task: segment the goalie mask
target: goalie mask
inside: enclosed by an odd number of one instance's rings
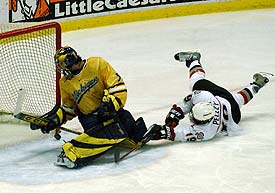
[[[213,118],[215,114],[215,110],[212,104],[207,102],[201,102],[196,104],[195,104],[192,109],[190,113],[190,120],[196,124],[204,124],[210,122]]]
[[[82,61],[82,59],[77,53],[74,49],[68,46],[63,46],[65,47],[62,47],[58,50],[57,50],[55,55],[54,58],[57,69],[68,79],[70,79],[72,78],[74,74],[72,68],[73,65],[81,61]]]

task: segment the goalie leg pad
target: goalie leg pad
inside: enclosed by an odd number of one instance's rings
[[[106,152],[126,139],[127,135],[116,123],[104,127],[97,130],[92,130],[88,133],[84,133],[78,136],[69,142],[66,142],[62,147],[66,157],[72,162],[75,163],[76,167],[82,167],[89,164],[95,159]]]
[[[128,148],[130,149],[135,147],[137,144],[134,140],[127,138],[119,144],[119,147]]]

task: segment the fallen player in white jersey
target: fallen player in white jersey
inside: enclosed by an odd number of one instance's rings
[[[241,106],[247,104],[253,97],[269,80],[263,73],[256,73],[253,77],[254,81],[247,87],[236,93],[231,93],[225,89],[213,83],[205,78],[205,72],[200,62],[201,54],[198,52],[180,52],[175,55],[175,59],[181,62],[185,62],[188,69],[189,69],[191,94],[185,97],[182,103],[178,107],[175,103],[165,118],[165,125],[159,125],[155,124],[151,126],[145,135],[150,135],[152,140],[167,139],[173,141],[203,141],[212,139],[216,136],[225,135],[231,136],[239,132],[241,127],[237,126],[241,119],[241,114],[240,110]],[[184,118],[189,113],[190,122],[190,126],[188,127],[179,126],[179,121]]]

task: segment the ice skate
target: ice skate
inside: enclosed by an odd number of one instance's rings
[[[269,80],[267,76],[266,76],[262,73],[257,73],[253,75],[253,80],[254,80],[253,84],[257,85],[260,89],[261,88],[266,85],[267,82],[268,84]]]
[[[65,152],[64,154],[63,150],[57,158],[57,160],[54,164],[54,165],[59,166],[60,166],[64,167],[69,168],[71,169],[76,167],[76,164],[74,163],[66,157]]]
[[[180,52],[174,55],[176,56],[174,56],[175,60],[176,60],[180,62],[186,62],[186,65],[189,69],[190,64],[194,61],[196,60],[200,61],[201,55],[198,51],[183,51],[185,52]]]

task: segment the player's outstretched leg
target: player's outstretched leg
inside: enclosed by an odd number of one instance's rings
[[[234,95],[235,98],[239,105],[239,106],[247,104],[254,96],[256,94],[257,94],[260,89],[266,85],[269,81],[268,77],[261,73],[257,73],[253,75],[253,82],[247,87],[238,92],[237,95]]]
[[[200,62],[201,54],[197,51],[183,51],[174,55],[175,60],[182,62],[185,62],[187,67],[189,70],[189,85],[191,92],[193,89],[194,84],[199,80],[204,79],[205,79],[205,72]]]

